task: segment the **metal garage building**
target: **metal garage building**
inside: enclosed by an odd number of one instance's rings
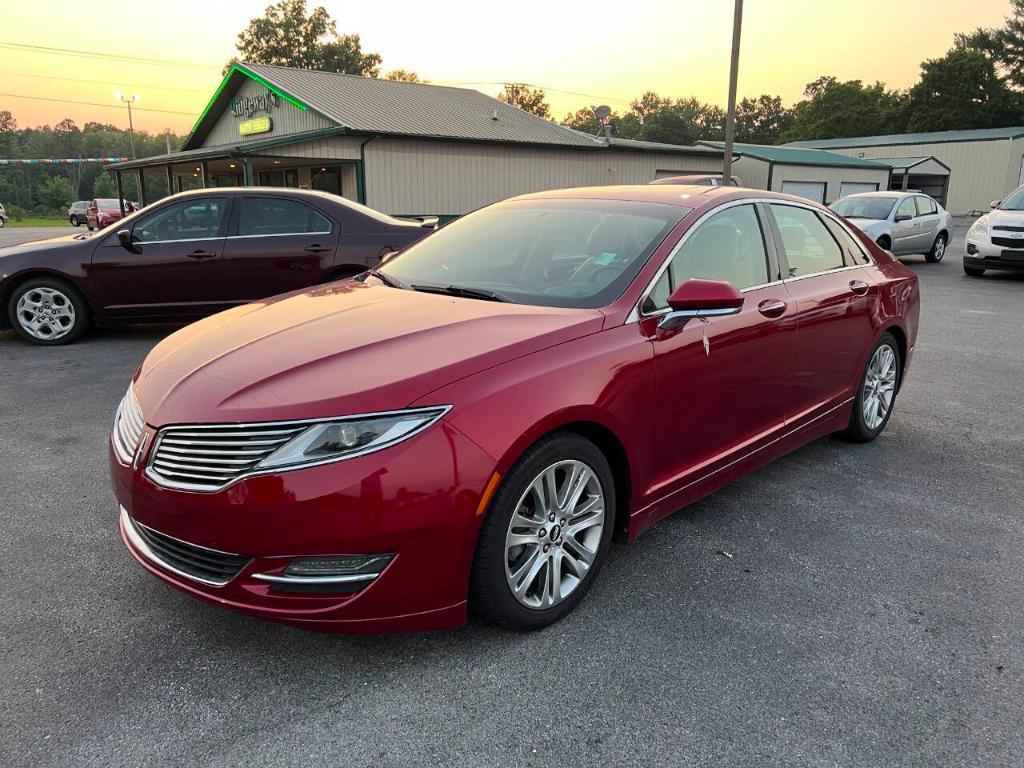
[[[733,163],[733,169],[747,187],[788,193],[826,204],[849,194],[887,189],[890,181],[890,169],[887,165],[827,151],[777,146],[746,144],[734,144],[734,153],[740,157]],[[722,142],[699,142],[711,148],[722,149]]]
[[[700,146],[684,146],[590,136],[522,111],[474,90],[263,65],[233,65],[198,120],[180,152],[112,165],[120,186],[125,174],[137,174],[148,202],[167,192],[203,186],[253,185],[310,187],[340,194],[384,212],[406,216],[437,215],[443,220],[510,196],[544,189],[603,184],[644,183],[665,174],[721,172],[723,150]]]
[[[960,215],[987,210],[990,201],[1002,198],[1024,182],[1024,127],[905,134],[794,142],[785,146],[823,149],[853,157],[889,162],[894,166],[894,183],[901,170],[907,174],[908,186],[935,195],[940,184],[946,184],[945,207],[953,213]],[[910,161],[921,158],[936,160],[935,164],[906,166]],[[896,169],[896,164],[904,164],[904,169]],[[942,181],[942,168],[946,178]]]

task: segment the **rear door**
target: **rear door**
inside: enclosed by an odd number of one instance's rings
[[[790,203],[773,203],[769,205],[787,290],[796,306],[797,346],[787,409],[787,421],[798,424],[813,420],[845,402],[858,380],[865,353],[873,338],[872,310],[877,303],[877,289],[851,251],[856,245],[838,222],[818,210]]]
[[[893,215],[892,246],[891,250],[895,254],[908,254],[917,252],[919,237],[916,220],[917,210],[913,197],[907,197],[900,201]],[[899,220],[905,216],[905,220]]]
[[[105,313],[111,316],[138,319],[191,318],[217,311],[224,306],[224,292],[218,272],[224,246],[230,198],[226,196],[203,196],[157,206],[147,215],[142,216],[131,226],[132,250],[123,247],[112,230],[93,253],[92,276]]]
[[[244,194],[238,196],[224,253],[223,270],[229,300],[235,303],[247,302],[320,283],[333,263],[340,226],[322,212],[302,201],[283,196]]]
[[[642,304],[640,323],[653,345],[659,417],[654,436],[654,485],[668,494],[722,467],[738,452],[750,452],[770,440],[784,424],[784,405],[791,397],[791,372],[796,351],[796,307],[781,280],[764,208],[754,203],[727,205],[700,222],[688,235]],[[668,311],[667,298],[678,285],[692,277],[728,281],[744,293],[744,305],[738,314],[707,319],[706,323],[694,318],[680,328],[665,332],[658,327],[661,315]]]

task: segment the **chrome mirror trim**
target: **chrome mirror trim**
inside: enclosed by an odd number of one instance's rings
[[[725,307],[721,308],[700,310],[673,310],[663,315],[658,324],[658,329],[667,330],[681,326],[688,320],[692,318],[705,318],[718,317],[739,314],[743,307]]]

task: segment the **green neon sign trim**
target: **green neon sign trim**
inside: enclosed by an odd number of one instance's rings
[[[192,129],[193,134],[209,113],[217,99],[223,91],[233,73],[237,71],[268,89],[284,101],[304,111],[309,109],[308,105],[291,96],[261,77],[234,63],[228,71],[215,92],[203,110]]]

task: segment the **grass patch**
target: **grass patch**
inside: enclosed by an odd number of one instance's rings
[[[13,219],[8,219],[5,226],[9,228],[26,227],[66,227],[70,230],[75,229],[69,223],[67,219],[58,217],[50,218],[30,218],[26,217],[17,222]],[[84,229],[84,226],[79,228]]]

